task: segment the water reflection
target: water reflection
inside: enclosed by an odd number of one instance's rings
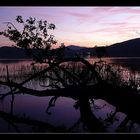
[[[87,99],[80,98],[79,100],[75,100],[70,98],[63,97],[59,97],[56,101],[54,106],[49,109],[50,114],[46,112],[49,102],[52,97],[37,97],[29,95],[23,94],[17,94],[13,99],[10,95],[0,101],[0,107],[0,120],[1,124],[0,128],[0,132],[55,132],[55,129],[62,130],[62,132],[84,132],[82,133],[91,132],[124,132],[128,130],[127,126],[130,127],[129,123],[123,128],[121,124],[127,116],[122,112],[116,111],[116,107],[110,104],[102,99],[94,99],[94,102],[90,101]],[[12,62],[8,60],[6,63],[2,60],[0,63],[0,73],[1,79],[6,79],[6,65],[8,65],[10,73],[10,79],[17,81],[21,81],[25,79],[34,71],[31,65],[31,61],[25,60],[21,61],[17,61]],[[126,81],[130,80],[130,77],[137,80],[137,84],[139,84],[139,70],[138,68],[140,59],[138,60],[132,59],[134,60],[128,59],[129,60],[123,59],[107,59],[108,63],[116,64],[116,69],[119,65],[119,68],[123,69],[121,73]],[[34,89],[38,89],[42,90],[43,88],[38,80],[33,81],[29,82],[24,86],[31,87]],[[136,123],[132,126],[131,132],[140,132],[139,129],[140,126]],[[0,93],[6,93],[11,90],[5,86],[0,86]],[[42,121],[50,124],[42,127],[41,123]],[[8,114],[14,117],[12,121],[8,119]],[[38,69],[34,69],[34,70],[41,70],[44,66],[38,66]],[[134,70],[134,68],[137,62],[138,64]],[[33,121],[38,119],[40,122]],[[134,65],[133,65],[132,61],[135,61]],[[32,120],[30,124],[28,120]],[[3,111],[7,113],[7,114],[4,114]],[[49,82],[48,80],[44,82]],[[17,119],[20,118],[20,120]],[[92,61],[94,60],[89,60]]]

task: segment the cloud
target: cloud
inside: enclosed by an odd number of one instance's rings
[[[140,9],[139,9],[132,7],[115,7],[113,8],[112,8],[110,12],[113,14],[119,14],[124,13],[127,14],[125,13],[130,14],[140,14]]]
[[[116,23],[112,22],[113,23],[110,22],[108,23],[103,23],[106,25],[118,26],[122,26],[123,24],[123,26],[129,24],[126,22],[114,22]]]

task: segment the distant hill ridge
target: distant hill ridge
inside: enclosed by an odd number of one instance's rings
[[[20,48],[5,46],[1,47],[0,48],[0,58],[3,59],[19,59],[28,58],[24,50],[25,49]]]
[[[125,41],[124,42],[118,43],[108,46],[107,51],[109,56],[114,57],[140,57],[140,38],[135,38],[137,39],[133,39]]]
[[[140,57],[140,38],[136,38],[134,39],[133,39],[125,41],[118,43],[113,44],[107,47],[106,48],[107,53],[109,57]],[[20,48],[6,46],[2,46],[1,48],[0,46],[0,58],[3,59],[23,59],[28,58],[28,57],[25,52],[24,49]],[[95,56],[96,54],[94,46],[93,48],[82,47],[74,45],[70,45],[66,47],[65,52],[65,56],[68,57],[74,56],[76,54],[82,54],[84,56],[90,55]]]

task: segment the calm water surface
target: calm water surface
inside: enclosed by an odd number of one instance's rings
[[[38,97],[25,94],[19,94],[15,96],[13,106],[13,113],[15,116],[24,117],[33,120],[38,120],[43,122],[47,122],[52,125],[57,127],[69,129],[73,126],[72,132],[84,133],[91,132],[87,130],[89,129],[84,128],[82,122],[81,122],[74,127],[73,128],[74,124],[79,120],[80,116],[80,112],[79,110],[74,108],[74,105],[76,101],[72,99],[63,97],[58,98],[54,107],[50,108],[50,110],[51,114],[46,113],[46,110],[49,102],[52,97]],[[32,70],[32,66],[31,65],[32,61],[26,60],[0,60],[0,78],[2,79],[6,78],[6,65],[8,65],[9,73],[9,75],[13,75],[11,77],[17,81],[19,80],[18,75],[24,75],[24,77],[20,76],[21,80],[21,81],[30,75],[26,75],[26,70],[30,71]],[[140,72],[140,58],[106,58],[105,60],[106,62],[115,64],[123,69],[122,74],[125,80],[127,80],[132,76],[136,78],[139,84]],[[17,130],[24,133],[25,132],[44,132],[46,133],[51,132],[46,129],[40,129],[36,127],[22,123],[15,123],[11,124],[10,122],[6,120],[0,115],[0,133],[7,132],[17,132]],[[96,101],[95,99],[95,106],[91,105],[91,108],[93,113],[98,119],[102,120],[106,119],[108,114],[111,113],[115,112],[116,107],[112,105],[101,99],[97,99]],[[115,132],[120,124],[124,119],[127,115],[121,112],[117,112],[115,118],[117,118],[112,124],[108,124],[108,126],[106,129],[107,132]],[[10,113],[11,109],[11,95],[4,98],[4,100],[0,100],[0,110],[5,112]],[[40,90],[44,88],[40,87],[38,81],[31,81],[33,82],[29,82],[26,86],[30,87],[34,89],[38,89]],[[9,89],[5,86],[0,86],[0,93],[5,93],[9,91]],[[140,132],[139,124],[135,124],[133,128],[132,132]],[[94,61],[93,59],[89,59],[89,60],[92,64]],[[105,104],[106,104],[102,109],[101,107]],[[108,123],[104,121],[103,123],[105,124]],[[40,66],[41,69],[41,67],[46,67],[44,66]]]

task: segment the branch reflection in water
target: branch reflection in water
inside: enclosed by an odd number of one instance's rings
[[[131,131],[137,132],[139,127],[136,123],[131,128],[132,124],[131,122],[129,126],[130,119],[126,117],[127,115],[121,112],[119,112],[120,110],[114,106],[108,103],[104,99],[100,99],[92,97],[86,97],[88,90],[84,89],[82,94],[83,96],[78,98],[73,96],[69,97],[61,96],[57,95],[57,96],[36,97],[25,93],[23,94],[17,91],[17,95],[11,96],[5,96],[4,100],[1,101],[0,113],[1,119],[2,124],[0,130],[2,132],[93,132],[127,132]],[[13,81],[19,82],[23,81],[29,76],[37,72],[42,70],[46,65],[42,66],[38,66],[34,67],[30,65],[31,61],[20,61],[22,62],[8,64],[9,76],[10,80],[15,80]],[[64,86],[59,83],[54,83],[50,80],[46,81],[46,78],[51,76],[55,82],[55,77],[51,71],[45,75],[46,77],[39,77],[39,79],[35,79],[25,84],[24,86],[29,88],[29,87],[33,89],[42,90],[49,86],[53,87],[53,85],[58,85],[58,87],[54,86],[54,90],[60,86]],[[6,69],[6,63],[1,63],[0,71],[2,80],[6,80],[7,76]],[[0,86],[1,93],[13,92],[5,86]],[[125,74],[127,70],[127,74],[134,74],[129,71],[129,68],[125,67],[123,71],[125,80],[129,80]],[[66,79],[66,83],[68,82],[72,82],[70,78],[69,80],[62,70],[60,75]],[[84,77],[86,71],[83,71],[83,73],[80,73],[82,78],[86,78],[90,79],[92,73],[90,73],[89,77]],[[138,75],[138,70],[134,73]],[[7,123],[10,125],[6,128]],[[68,65],[69,68],[71,65]]]

